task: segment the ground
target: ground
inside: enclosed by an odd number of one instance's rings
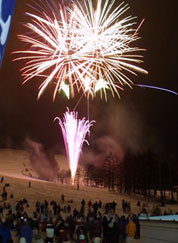
[[[143,203],[149,204],[148,205],[147,209],[150,213],[152,208],[156,203],[154,201],[142,198],[144,196],[137,196],[133,195],[129,196],[124,194],[120,194],[116,192],[110,192],[106,189],[93,187],[80,186],[80,190],[77,190],[76,186],[60,184],[34,179],[31,179],[22,174],[22,170],[24,169],[24,164],[30,166],[27,152],[18,150],[0,149],[0,176],[4,176],[4,183],[9,183],[11,187],[7,187],[8,197],[7,203],[9,201],[12,205],[20,199],[25,198],[29,201],[29,205],[35,205],[36,200],[43,201],[47,198],[49,201],[54,200],[61,203],[61,195],[64,194],[66,203],[72,199],[74,201],[71,205],[72,209],[76,208],[79,209],[81,200],[84,199],[87,201],[91,200],[93,202],[101,200],[104,203],[115,201],[117,204],[117,213],[120,215],[124,215],[121,207],[121,203],[122,199],[124,199],[131,202],[131,213],[138,214],[141,209],[136,205],[138,200],[139,200]],[[174,213],[178,210],[178,205],[170,205]],[[31,206],[27,211],[31,214],[33,210]],[[2,190],[3,184],[0,182],[0,193]],[[165,205],[167,206],[163,209],[169,210],[170,206]],[[9,198],[10,194],[14,195],[13,199]],[[31,188],[28,187],[30,180],[31,182]]]

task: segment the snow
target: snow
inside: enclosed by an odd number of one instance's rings
[[[147,211],[151,212],[153,205],[157,204],[151,200],[147,198],[143,198],[143,196],[137,196],[133,195],[129,196],[124,194],[120,194],[116,192],[110,192],[106,189],[93,187],[80,186],[80,190],[77,190],[76,186],[69,185],[65,184],[58,184],[41,180],[29,178],[21,174],[24,167],[24,164],[30,166],[30,164],[27,152],[22,150],[0,149],[0,175],[5,177],[4,183],[9,183],[11,187],[7,187],[8,197],[8,202],[12,204],[25,197],[29,202],[30,205],[35,205],[36,200],[43,201],[47,198],[49,201],[54,200],[59,203],[61,203],[61,195],[64,194],[66,203],[71,199],[74,201],[71,205],[72,209],[79,209],[81,204],[81,200],[85,199],[86,202],[90,200],[93,202],[101,200],[104,203],[115,201],[117,204],[117,213],[120,215],[124,215],[121,205],[122,205],[122,199],[124,199],[131,202],[131,213],[138,214],[142,208],[136,206],[138,199],[142,203],[148,204]],[[64,156],[57,156],[58,159],[62,157],[62,161],[58,161],[60,165],[60,168],[68,168],[67,161]],[[171,208],[174,213],[178,211],[178,205],[171,205]],[[166,205],[162,210],[170,211],[170,206]],[[10,200],[9,195],[14,193],[14,198]],[[0,182],[0,193],[2,190],[3,184]],[[28,188],[29,181],[31,181],[32,187]],[[32,207],[27,209],[31,214]]]
[[[145,217],[140,217],[138,218],[144,220],[148,220],[161,221],[159,220],[164,221],[174,221],[178,222],[178,215],[167,215],[165,216],[159,216]]]

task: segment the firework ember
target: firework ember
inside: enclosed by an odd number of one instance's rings
[[[80,157],[80,153],[82,152],[82,147],[84,142],[85,142],[89,143],[85,139],[85,138],[91,127],[93,122],[90,122],[84,118],[82,120],[78,119],[78,113],[76,112],[69,112],[69,109],[64,115],[64,119],[62,120],[58,118],[56,118],[59,122],[62,132],[66,150],[66,152],[71,173],[72,183],[73,185],[76,172],[78,166],[78,162]]]
[[[95,9],[91,0],[86,0],[82,2],[77,1],[72,3],[70,7],[61,6],[60,4],[54,4],[54,1],[48,2],[49,10],[39,11],[39,5],[34,13],[26,13],[31,18],[30,22],[25,25],[29,31],[27,35],[19,35],[19,39],[28,45],[28,49],[14,52],[19,55],[15,60],[26,60],[25,66],[21,69],[24,79],[24,83],[35,77],[41,77],[43,81],[39,88],[39,98],[50,83],[54,83],[55,86],[53,98],[55,99],[57,93],[63,90],[68,97],[74,97],[76,90],[78,92],[82,91],[87,98],[91,95],[93,98],[99,90],[102,97],[103,93],[106,100],[107,98],[106,90],[111,90],[113,97],[116,93],[119,97],[119,90],[123,90],[124,85],[132,87],[132,82],[126,73],[129,72],[136,75],[137,72],[148,73],[137,65],[142,62],[142,56],[137,54],[141,49],[133,46],[133,42],[139,39],[138,32],[140,25],[137,27],[134,16],[122,17],[129,8],[127,4],[122,3],[114,9],[113,5],[116,1],[104,0],[106,1],[98,0]]]

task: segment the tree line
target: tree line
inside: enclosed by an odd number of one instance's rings
[[[111,153],[108,155],[100,166],[94,163],[84,164],[84,180],[86,185],[91,185],[108,188],[108,190],[116,190],[120,193],[125,193],[129,194],[133,193],[142,194],[149,197],[158,197],[162,199],[168,198],[174,202],[177,196],[176,191],[176,187],[178,184],[178,164],[176,160],[176,157],[172,156],[166,157],[157,155],[151,151],[149,151],[142,153],[134,154],[129,151],[125,155],[124,159],[120,160],[116,154]]]

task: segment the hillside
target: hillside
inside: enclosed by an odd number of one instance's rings
[[[8,197],[8,202],[13,203],[25,197],[29,202],[30,205],[35,205],[36,200],[42,201],[48,199],[49,201],[54,200],[60,202],[62,193],[65,195],[65,201],[73,200],[73,204],[71,204],[72,209],[76,208],[79,209],[80,207],[80,203],[83,198],[87,201],[91,200],[94,202],[100,200],[104,203],[110,202],[114,200],[118,203],[117,212],[123,215],[123,212],[121,208],[121,202],[123,198],[126,200],[131,202],[131,211],[136,214],[140,212],[140,208],[135,205],[139,199],[143,204],[143,202],[148,204],[148,211],[150,212],[152,208],[155,203],[151,200],[145,199],[141,196],[134,196],[122,195],[115,192],[110,192],[106,189],[101,188],[80,186],[80,190],[77,190],[75,186],[61,184],[57,184],[50,182],[30,178],[22,174],[22,170],[24,169],[24,164],[30,168],[30,164],[27,152],[18,150],[2,149],[0,151],[0,176],[4,176],[4,183],[9,183],[11,187],[7,187]],[[170,205],[174,213],[178,210],[177,205]],[[29,180],[31,180],[32,186],[33,187],[29,188],[28,187]],[[0,192],[2,192],[3,183],[0,183]],[[170,206],[169,205],[162,209],[165,210],[169,210]],[[10,194],[14,195],[13,199],[9,198]]]

